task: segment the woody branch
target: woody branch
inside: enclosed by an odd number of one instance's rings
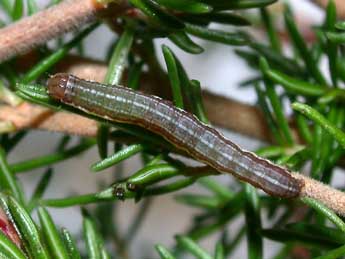
[[[52,39],[60,36],[67,32],[77,29],[86,24],[96,21],[98,16],[102,16],[112,14],[114,17],[119,15],[128,8],[127,2],[121,0],[116,3],[107,5],[100,4],[95,0],[66,0],[45,10],[43,10],[32,16],[26,17],[0,30],[0,63],[13,57],[24,54],[30,51]]]

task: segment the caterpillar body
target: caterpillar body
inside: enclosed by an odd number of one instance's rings
[[[215,129],[202,123],[194,116],[187,112],[156,96],[149,95],[120,86],[115,85],[111,86],[80,79],[72,75],[61,73],[53,76],[47,82],[48,94],[53,98],[62,102],[111,121],[128,123],[138,125],[162,136],[176,147],[186,152],[192,157],[214,168],[220,172],[233,174],[234,176],[259,188],[271,195],[279,197],[290,198],[297,197],[300,193],[304,183],[290,174],[289,170],[257,156],[253,153],[242,149]]]

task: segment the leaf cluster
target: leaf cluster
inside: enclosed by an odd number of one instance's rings
[[[337,258],[345,254],[344,238],[345,224],[335,213],[316,201],[304,198],[302,202],[308,206],[298,222],[290,223],[301,205],[298,201],[280,200],[262,195],[250,185],[239,183],[229,186],[218,182],[208,176],[220,173],[208,167],[193,167],[178,158],[174,154],[186,156],[161,137],[136,126],[112,122],[67,106],[50,99],[41,79],[54,71],[55,65],[66,57],[70,50],[77,48],[79,55],[83,55],[82,40],[100,25],[96,23],[74,35],[73,39],[66,42],[59,38],[54,49],[45,46],[38,50],[41,58],[25,72],[16,71],[15,60],[0,64],[1,79],[0,92],[1,99],[15,105],[24,100],[48,107],[56,111],[64,110],[94,119],[100,123],[96,139],[81,138],[78,144],[69,147],[71,136],[63,136],[54,153],[11,164],[6,160],[9,153],[30,131],[4,134],[0,136],[0,175],[1,205],[21,241],[21,247],[16,246],[4,233],[0,232],[0,254],[8,258],[81,258],[81,254],[90,258],[128,257],[128,250],[149,208],[154,196],[175,192],[194,184],[202,186],[209,194],[178,194],[175,200],[187,206],[199,208],[200,213],[194,217],[188,230],[176,237],[176,246],[169,249],[160,244],[156,245],[157,255],[164,259],[183,258],[188,254],[200,259],[227,258],[237,248],[243,237],[247,238],[248,258],[263,258],[263,239],[269,239],[283,243],[283,248],[275,258],[288,258],[296,246],[306,248],[311,256],[319,258]],[[242,84],[256,90],[259,105],[263,112],[274,139],[274,145],[261,148],[256,153],[296,171],[302,171],[307,163],[311,163],[309,174],[314,178],[330,184],[337,163],[343,155],[345,143],[343,102],[345,97],[344,89],[345,61],[343,57],[344,23],[336,20],[334,2],[329,3],[324,24],[315,28],[316,41],[308,46],[301,34],[289,8],[284,11],[284,21],[294,53],[289,57],[285,52],[275,26],[275,19],[265,7],[275,0],[240,0],[236,1],[204,0],[129,0],[130,5],[144,15],[134,16],[123,15],[115,25],[122,32],[112,44],[107,58],[108,69],[104,84],[122,84],[135,90],[140,89],[140,81],[146,66],[155,73],[166,76],[171,86],[172,100],[175,106],[189,111],[205,124],[209,123],[202,101],[200,82],[190,78],[183,65],[171,48],[165,45],[159,46],[165,60],[166,72],[159,66],[153,40],[159,37],[164,37],[189,54],[200,54],[205,50],[194,38],[235,46],[247,46],[236,51],[258,74]],[[99,152],[100,160],[90,165],[90,171],[99,172],[119,164],[138,154],[142,157],[142,166],[137,172],[116,172],[113,183],[97,192],[55,199],[44,198],[54,173],[54,164],[77,156],[97,145]],[[84,250],[78,248],[69,232],[63,228],[60,232],[45,207],[65,207],[82,206]],[[115,224],[117,202],[132,199],[142,204],[140,211],[125,234],[120,233]],[[2,0],[0,4],[9,21],[13,22],[23,17],[26,3],[28,16],[38,12],[35,0]],[[267,43],[260,43],[238,26],[250,26],[248,8],[257,8],[267,36]],[[25,173],[38,168],[46,169],[32,196],[27,199],[16,174]],[[218,232],[219,237],[213,253],[205,251],[196,242]],[[241,215],[246,219],[235,234],[226,227]],[[328,59],[330,80],[319,67],[322,58]],[[129,141],[116,142],[113,154],[108,155],[108,145],[115,139],[124,139]],[[210,28],[211,23],[232,25],[223,30]],[[303,141],[298,143],[291,126],[295,124]],[[292,107],[291,120],[287,118],[286,102]],[[31,218],[34,211],[38,214],[39,224]],[[269,227],[262,227],[262,218],[269,222]],[[95,208],[85,209],[86,204],[96,204]],[[108,248],[108,243],[115,243],[115,247]],[[52,1],[50,5],[56,4],[60,1]],[[123,76],[126,69],[127,79]]]

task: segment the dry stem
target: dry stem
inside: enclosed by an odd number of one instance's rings
[[[315,180],[303,175],[297,173],[293,173],[295,178],[303,180],[305,184],[300,194],[300,198],[305,197],[311,198],[321,202],[326,206],[334,211],[339,214],[345,216],[345,193]]]
[[[92,137],[96,136],[97,132],[97,125],[96,121],[91,120],[78,115],[73,114],[64,112],[59,112],[55,113],[48,109],[40,106],[34,105],[25,102],[17,107],[5,106],[0,107],[0,120],[9,121],[13,123],[14,127],[18,130],[30,128],[35,128],[55,132],[62,132],[68,134],[78,135]]]
[[[19,21],[8,26],[0,30],[0,63],[15,56],[24,54],[44,43],[65,33],[81,27],[85,24],[96,20],[96,15],[105,12],[105,6],[103,5],[96,4],[95,0],[68,0],[62,2],[59,4],[45,10],[43,10],[32,16],[23,18]],[[112,12],[122,11],[123,5],[119,4],[114,9],[112,5]]]

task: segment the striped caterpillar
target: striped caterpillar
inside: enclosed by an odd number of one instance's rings
[[[214,128],[204,124],[191,114],[174,106],[158,97],[141,93],[122,86],[111,86],[80,79],[72,75],[61,73],[53,76],[48,80],[48,94],[55,99],[89,113],[93,114],[111,121],[128,123],[138,125],[162,136],[176,147],[186,152],[192,157],[212,167],[220,172],[233,174],[234,176],[259,188],[271,195],[279,197],[290,198],[297,197],[300,193],[303,186],[303,181],[292,176],[288,170],[259,157],[252,153],[244,150],[226,138]]]

